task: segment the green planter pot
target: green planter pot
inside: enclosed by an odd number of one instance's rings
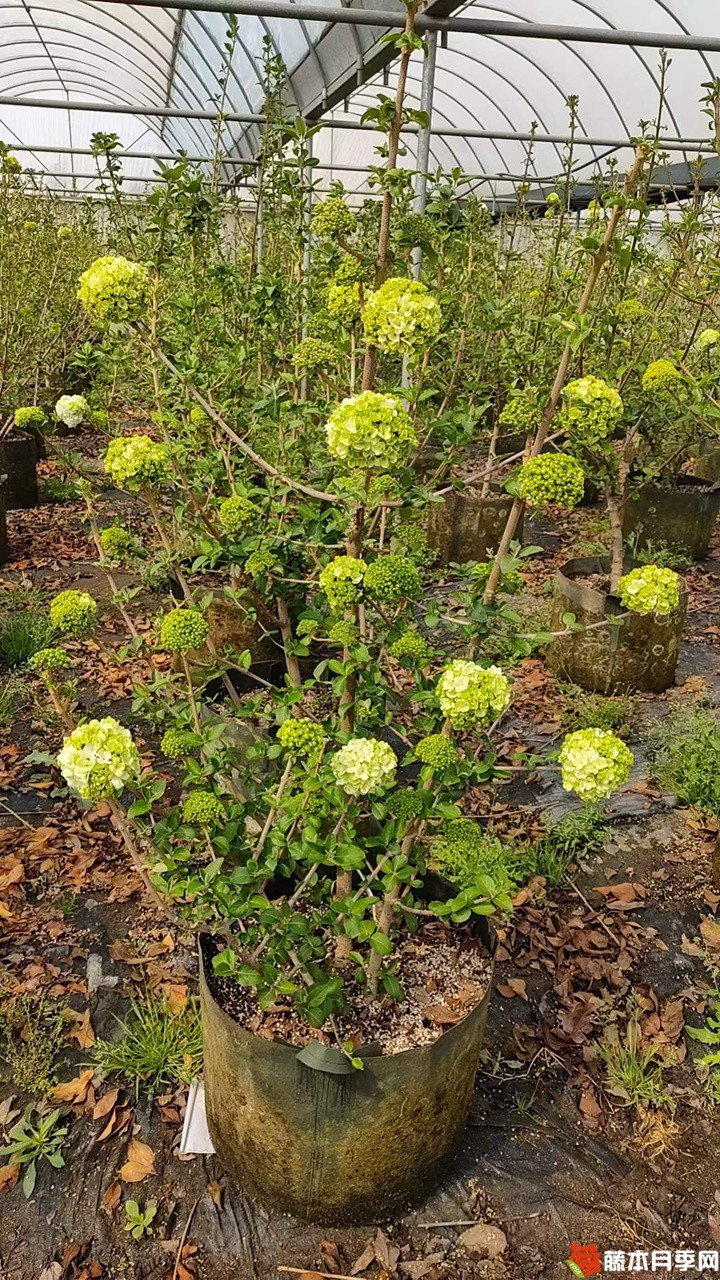
[[[452,562],[463,563],[471,560],[484,562],[493,557],[500,542],[513,502],[512,496],[505,494],[491,494],[485,497],[471,491],[451,491],[438,503],[431,504],[428,514],[428,543],[438,554],[437,564],[444,567]],[[522,541],[522,521],[516,533],[516,538]]]
[[[586,689],[606,694],[637,691],[662,692],[674,682],[689,595],[683,581],[679,609],[666,618],[629,614],[620,625],[607,625],[552,641],[548,647],[547,662],[554,672]],[[595,574],[609,574],[609,560],[596,558],[570,560],[556,575],[550,630],[558,631],[564,628],[564,614],[573,613],[578,622],[588,626],[600,622],[607,616],[625,612],[618,598],[590,587],[581,580]],[[631,562],[626,562],[626,571],[634,566]]]
[[[9,553],[8,544],[6,515],[4,501],[4,494],[2,485],[0,483],[0,565],[7,561]]]
[[[692,472],[694,476],[713,483],[720,483],[720,442],[710,441],[703,441],[693,450],[692,463]]]
[[[200,995],[203,1025],[205,1093],[208,1128],[220,1160],[244,1191],[272,1209],[278,1209],[307,1221],[329,1224],[366,1223],[385,1219],[424,1198],[446,1172],[470,1107],[492,983],[480,1003],[460,1022],[441,1035],[433,1044],[385,1057],[371,1047],[364,1053],[364,1070],[354,1070],[339,1050],[327,1049],[316,1042],[303,1049],[252,1035],[224,1012],[213,993],[210,939],[201,940]],[[478,933],[491,953],[495,943],[487,921],[481,920]]]
[[[648,543],[661,544],[683,552],[695,560],[705,559],[720,508],[720,485],[715,486],[711,480],[688,475],[678,478],[678,488],[666,490],[653,485],[646,486],[635,499],[628,501],[624,509],[623,534],[626,541],[632,537],[638,547],[645,547]]]

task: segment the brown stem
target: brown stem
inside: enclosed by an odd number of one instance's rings
[[[252,855],[255,860],[259,858],[273,823],[277,815],[280,802],[289,781],[293,765],[293,759],[289,758],[277,789],[274,802],[266,818],[265,823],[254,849]]]
[[[112,798],[107,800],[114,824],[119,832],[127,850],[147,892],[160,912],[173,923],[179,927],[187,928],[187,924],[175,915],[156,888],[152,884],[143,858],[137,846],[127,822],[125,813],[118,801]]]
[[[191,709],[196,734],[201,735],[201,724],[192,681],[192,676],[186,654],[184,652],[181,656],[181,661],[186,680],[188,691],[188,697]]]
[[[302,682],[298,659],[291,651],[293,640],[292,625],[286,601],[283,597],[277,596],[276,601],[277,615],[284,649],[287,671],[292,683],[299,687]]]
[[[378,920],[377,931],[385,936],[389,935],[393,920],[395,905],[400,895],[401,889],[399,884],[384,896]],[[371,998],[377,998],[379,977],[384,957],[378,952],[373,950],[369,959],[367,973],[368,992]]]
[[[636,150],[634,163],[626,178],[623,191],[626,200],[616,204],[609,220],[601,246],[593,256],[590,272],[577,311],[580,317],[587,312],[601,272],[606,262],[623,213],[625,202],[634,194],[646,155],[646,148],[640,144]],[[574,350],[571,337],[568,337],[552,388],[551,394],[529,455],[534,458],[540,455],[562,395]],[[492,603],[501,577],[503,560],[515,535],[525,504],[521,499],[515,498],[496,555],[483,598],[484,605]]]
[[[606,500],[612,536],[612,546],[610,580],[610,593],[615,594],[617,590],[618,584],[623,572],[623,525],[620,499],[613,495],[608,493]]]

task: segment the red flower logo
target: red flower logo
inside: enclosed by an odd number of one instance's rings
[[[597,1246],[593,1244],[585,1246],[573,1242],[571,1252],[571,1256],[568,1262],[568,1267],[574,1275],[585,1278],[601,1274],[602,1269],[600,1257]]]

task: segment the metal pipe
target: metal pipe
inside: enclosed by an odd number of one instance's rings
[[[136,105],[82,102],[0,96],[0,106],[32,107],[74,111],[106,112],[156,117],[170,116],[180,119],[216,120],[217,111],[196,111],[180,108],[166,108],[140,104]],[[504,131],[444,126],[432,126],[430,132],[433,137],[455,137],[467,139],[546,143],[566,145],[569,139],[567,134],[532,133],[523,131]],[[707,138],[672,138],[660,139],[660,151],[684,150],[705,151],[715,154],[715,149]],[[637,139],[597,137],[575,134],[574,141],[577,146],[620,148],[633,146]],[[309,125],[338,130],[366,130],[370,127],[363,124],[360,119],[344,117],[331,119],[308,120]],[[225,121],[241,123],[264,123],[264,116],[246,113],[222,113]],[[411,122],[403,125],[403,132],[419,133],[418,125]],[[31,145],[10,145],[11,150],[35,150]],[[48,150],[60,152],[60,148],[52,148]]]
[[[414,211],[421,214],[425,212],[427,198],[428,170],[430,158],[432,118],[438,36],[436,31],[431,31],[427,38],[427,51],[423,67],[420,101],[420,109],[427,115],[427,125],[419,128],[416,155],[416,165]],[[415,280],[420,280],[422,261],[422,249],[417,245],[412,252],[412,273]]]
[[[481,35],[605,44],[626,46],[720,52],[720,37],[664,32],[654,32],[475,18],[463,16],[435,17],[431,14],[419,14],[415,21],[417,31],[456,32]],[[353,8],[285,0],[104,0],[104,4],[132,4],[136,7],[221,13],[319,22],[325,25],[341,25],[383,27],[394,29],[404,29],[406,16],[401,6],[394,10]]]

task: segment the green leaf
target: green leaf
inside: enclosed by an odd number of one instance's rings
[[[393,949],[391,940],[388,935],[377,930],[369,940],[371,948],[379,955],[384,956],[390,955]]]

